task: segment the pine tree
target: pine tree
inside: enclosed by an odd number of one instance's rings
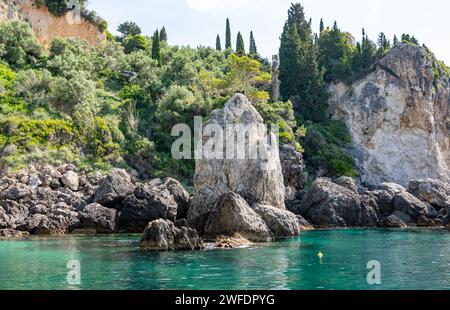
[[[160,41],[163,42],[163,41],[166,42],[168,41],[168,37],[167,32],[164,26],[163,27],[160,32]]]
[[[219,34],[218,34],[216,38],[216,49],[217,51],[221,51],[222,50],[220,37]]]
[[[254,37],[253,31],[251,31],[250,34],[250,41],[249,52],[251,55],[255,55],[258,54],[257,49],[256,43]]]
[[[323,72],[318,68],[317,59],[317,52],[313,42],[313,36],[311,28],[311,22],[306,20],[303,8],[300,4],[293,4],[288,11],[288,19],[286,23],[281,38],[280,53],[280,66],[281,96],[285,99],[292,99],[297,116],[301,121],[310,120],[316,122],[320,122],[327,119],[328,95],[323,79]]]
[[[160,43],[160,41],[159,31],[157,30],[156,30],[152,39],[152,58],[158,61],[158,63],[161,63]]]
[[[238,32],[236,44],[236,53],[240,55],[244,55],[245,53],[245,46],[243,38],[241,32]]]
[[[128,36],[132,36],[137,35],[142,33],[141,29],[136,23],[127,21],[123,23],[118,26],[117,31],[118,32],[122,34],[122,38],[126,38]]]
[[[320,24],[320,33],[322,33],[325,29],[323,20],[321,17]]]
[[[230,22],[228,18],[227,17],[226,24],[226,36],[225,49],[232,49],[232,45],[231,32]]]

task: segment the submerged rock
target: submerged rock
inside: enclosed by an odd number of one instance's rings
[[[195,189],[199,191],[203,188],[209,188],[221,194],[229,192],[235,192],[244,198],[248,203],[253,204],[257,203],[271,205],[281,209],[285,209],[285,190],[278,148],[267,144],[266,132],[261,132],[257,130],[248,130],[245,145],[248,151],[250,146],[257,146],[259,142],[264,144],[268,154],[267,158],[249,159],[248,153],[244,159],[207,159],[197,160],[194,179]],[[245,96],[236,93],[230,100],[223,109],[214,111],[207,125],[215,125],[219,127],[226,133],[227,127],[241,125],[243,129],[236,134],[244,135],[247,128],[256,129],[264,124],[261,116]],[[230,144],[236,146],[235,140],[231,141],[229,135],[225,134],[225,145]],[[272,134],[272,141],[277,138]],[[213,137],[205,137],[206,140]]]
[[[199,250],[203,248],[203,242],[195,230],[184,227],[180,229],[176,227],[172,222],[161,219],[150,222],[144,232],[144,235],[141,241],[141,248],[145,250],[154,251],[183,250]]]
[[[17,238],[21,238],[29,235],[28,234],[17,230],[9,229],[0,229],[0,240],[5,240]]]
[[[244,248],[248,247],[252,245],[252,242],[238,234],[234,234],[236,235],[229,237],[223,236],[219,236],[215,241],[213,248],[220,249],[229,249]]]
[[[248,204],[242,197],[235,193],[226,193],[220,197],[214,209],[208,218],[205,228],[204,234],[206,239],[213,240],[220,236],[232,236],[237,233],[249,240],[255,242],[267,242],[273,240],[273,235],[267,225],[262,219]]]

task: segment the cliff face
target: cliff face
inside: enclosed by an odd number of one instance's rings
[[[354,146],[354,153],[363,183],[373,185],[387,181],[407,185],[412,179],[432,178],[450,182],[450,78],[436,60],[426,49],[408,44],[399,44],[380,60],[375,71],[352,85],[334,84],[330,86],[332,96],[331,103],[331,110],[335,118],[345,121],[350,129]]]
[[[0,5],[0,20],[19,19],[28,21],[34,31],[39,42],[46,46],[54,37],[79,38],[85,40],[94,45],[96,45],[106,41],[106,37],[105,33],[101,32],[96,25],[90,23],[81,18],[79,5],[75,0],[73,5],[74,9],[61,17],[57,17],[51,14],[45,6],[37,8],[33,0],[4,0]]]

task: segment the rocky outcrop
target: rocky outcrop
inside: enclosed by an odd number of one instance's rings
[[[379,61],[374,72],[349,86],[340,83],[331,85],[331,111],[335,118],[345,121],[350,129],[354,147],[352,151],[355,158],[363,183],[374,187],[383,182],[394,182],[406,187],[411,180],[428,178],[437,179],[448,183],[450,179],[450,137],[449,133],[450,117],[450,86],[449,77],[431,53],[425,48],[409,44],[398,44]]]
[[[223,194],[218,200],[214,209],[207,220],[204,233],[206,239],[213,240],[220,236],[231,236],[238,234],[251,241],[258,242],[267,242],[273,240],[273,235],[267,225],[262,219],[248,204],[243,198],[233,192]]]
[[[433,205],[436,209],[440,210],[447,207],[450,207],[450,184],[438,180],[428,179],[423,179],[421,180],[414,180],[410,182],[409,186],[408,191],[416,197],[423,201]]]
[[[144,235],[141,241],[141,246],[144,250],[155,251],[182,250],[199,250],[203,248],[203,242],[195,230],[184,227],[180,229],[176,227],[172,222],[161,219],[150,222],[144,232]]]
[[[106,208],[98,204],[90,204],[83,209],[80,214],[81,227],[92,228],[98,233],[112,233],[116,232],[117,222],[118,220],[117,211],[113,209]]]
[[[247,152],[245,156],[240,157],[235,154],[234,159],[205,159],[197,160],[194,181],[195,187],[198,192],[203,188],[209,188],[220,193],[234,192],[240,195],[250,204],[260,203],[273,206],[281,209],[285,209],[285,189],[277,144],[270,146],[267,142],[267,133],[258,130],[263,124],[263,119],[246,97],[237,93],[230,100],[223,109],[214,111],[207,125],[214,125],[223,130],[225,145],[239,146],[239,143],[234,142],[235,136],[225,134],[231,127],[240,125],[244,129],[238,130],[237,135],[246,136],[245,143],[247,151],[258,145],[258,143],[263,143],[267,154],[266,158],[260,156],[256,159]],[[214,137],[213,133],[209,136],[204,131],[204,140],[208,141]],[[276,139],[272,133],[271,138],[274,142]]]
[[[54,37],[77,38],[83,39],[93,45],[98,45],[106,42],[106,34],[99,30],[99,26],[85,20],[81,14],[81,7],[79,1],[70,1],[69,8],[71,9],[65,16],[59,17],[52,15],[45,6],[37,7],[34,0],[3,0],[0,6],[0,21],[9,20],[23,20],[29,22],[37,38],[41,44],[48,45]]]
[[[302,202],[295,206],[294,211],[318,227],[390,227],[420,226],[431,227],[445,225],[448,209],[441,209],[439,213],[427,200],[429,196],[424,197],[421,201],[400,185],[392,183],[382,183],[373,192],[363,188],[360,192],[354,190],[352,185],[345,187],[335,183],[328,179],[318,179],[305,196]],[[434,184],[435,180],[427,182]],[[347,181],[343,185],[349,185]],[[338,180],[341,184],[343,180]]]

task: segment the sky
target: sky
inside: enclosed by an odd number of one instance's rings
[[[157,28],[166,27],[171,45],[215,46],[216,35],[220,34],[223,46],[225,39],[225,18],[230,18],[234,47],[238,30],[242,32],[248,49],[249,33],[253,29],[259,52],[266,58],[278,52],[280,35],[287,16],[287,11],[293,0],[126,0],[90,0],[89,8],[94,10],[109,23],[110,31],[114,33],[120,22],[133,21],[140,25],[144,34],[151,35]],[[414,34],[420,42],[426,44],[441,60],[450,65],[450,1],[445,0],[301,0],[307,16],[313,18],[313,31],[318,31],[320,18],[323,18],[326,26],[331,26],[336,19],[340,28],[353,34],[358,41],[361,36],[361,28],[365,28],[367,34],[375,41],[379,33],[383,32],[392,39],[395,33],[399,38],[404,33]]]

